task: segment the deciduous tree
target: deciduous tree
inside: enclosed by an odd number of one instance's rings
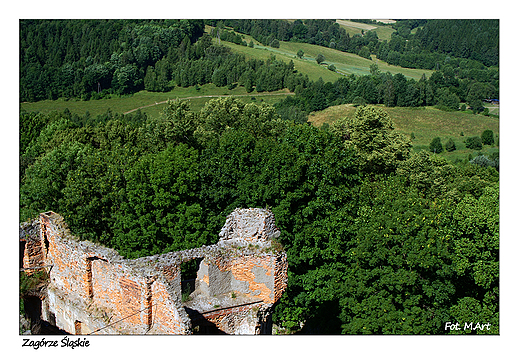
[[[399,161],[405,160],[409,155],[411,147],[411,141],[406,137],[394,131],[394,125],[387,112],[379,108],[372,106],[362,106],[357,108],[356,114],[354,118],[343,117],[332,124],[331,129],[334,134],[343,139],[345,148],[352,148],[358,153],[360,157],[359,161],[361,169],[367,172],[382,173],[395,170]]]

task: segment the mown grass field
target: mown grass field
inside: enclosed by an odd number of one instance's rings
[[[241,53],[248,58],[253,58],[263,60],[267,60],[273,53],[277,58],[286,62],[293,60],[295,67],[298,71],[308,75],[310,80],[315,81],[321,77],[325,82],[333,82],[344,75],[366,75],[370,74],[370,66],[375,63],[382,72],[389,72],[393,74],[402,73],[405,77],[419,80],[424,73],[428,78],[433,71],[429,70],[415,69],[411,69],[390,65],[385,62],[379,60],[373,55],[371,60],[352,54],[329,48],[306,43],[286,42],[280,41],[280,48],[274,48],[262,45],[248,35],[242,35],[245,41],[248,43],[253,40],[254,48],[223,41],[220,44],[230,47],[233,52]],[[318,65],[315,59],[319,53],[325,56],[325,61],[322,65]],[[333,64],[336,68],[337,72],[330,71],[326,66]],[[304,52],[303,58],[299,59],[296,55],[300,49]],[[394,30],[392,28],[380,26],[381,28]],[[210,31],[209,25],[206,31]]]
[[[352,36],[356,34],[361,34],[362,29],[364,31],[372,30],[376,32],[380,40],[385,40],[390,41],[391,37],[391,33],[395,31],[392,27],[388,26],[381,25],[375,24],[367,24],[361,23],[345,20],[336,20],[340,27],[344,28],[349,35]]]
[[[269,104],[273,104],[283,99],[291,93],[286,89],[273,92],[253,93],[247,93],[243,87],[237,87],[231,90],[225,87],[217,87],[213,84],[208,84],[199,87],[199,89],[192,87],[185,88],[179,87],[175,87],[171,92],[156,92],[140,91],[130,96],[116,97],[109,99],[93,100],[89,101],[69,100],[68,101],[61,99],[54,101],[47,100],[31,103],[21,103],[20,108],[26,111],[38,111],[44,113],[48,113],[52,111],[63,111],[67,108],[73,114],[84,115],[87,110],[91,116],[95,116],[105,113],[109,109],[114,113],[119,113],[124,114],[128,112],[141,107],[141,111],[146,113],[152,117],[157,117],[165,106],[164,102],[168,100],[183,99],[189,100],[192,110],[198,111],[210,100],[218,97],[235,96],[245,102],[265,102]]]
[[[413,150],[418,151],[424,149],[429,150],[429,143],[436,137],[440,137],[443,147],[450,137],[455,143],[457,149],[452,152],[443,151],[442,155],[448,160],[465,159],[471,154],[476,155],[476,151],[465,148],[464,140],[468,137],[480,136],[485,129],[493,130],[496,142],[499,135],[499,119],[495,117],[488,117],[481,115],[475,115],[470,112],[448,112],[439,110],[432,107],[420,108],[388,107],[380,106],[383,110],[387,111],[394,122],[396,130],[408,136],[414,135]],[[316,126],[320,126],[326,123],[331,124],[338,119],[344,116],[354,116],[356,108],[350,104],[330,107],[320,112],[311,113],[309,120]],[[490,154],[498,150],[498,146],[484,146],[482,153]]]

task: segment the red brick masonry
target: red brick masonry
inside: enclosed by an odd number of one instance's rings
[[[20,242],[23,253],[21,264],[28,274],[38,269],[45,269],[49,274],[49,283],[42,298],[42,318],[72,334],[190,334],[198,331],[201,318],[221,332],[231,334],[256,334],[269,332],[269,318],[272,307],[280,298],[287,286],[287,262],[285,252],[271,249],[271,239],[279,235],[272,212],[262,209],[236,209],[227,219],[217,244],[200,248],[151,256],[132,260],[123,258],[114,250],[86,241],[80,241],[73,236],[61,216],[52,212],[42,213],[38,220],[20,225]],[[187,304],[181,301],[181,263],[197,258],[202,260],[196,283],[196,290]],[[238,296],[241,300],[229,300]]]

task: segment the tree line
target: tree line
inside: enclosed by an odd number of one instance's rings
[[[186,101],[170,101],[159,118],[152,118],[140,113],[130,118],[108,112],[105,116],[76,118],[67,112],[43,114],[21,112],[20,217],[23,221],[49,209],[62,214],[75,235],[114,248],[122,255],[131,258],[201,246],[215,242],[227,214],[237,207],[271,208],[281,231],[280,241],[289,255],[288,287],[274,313],[273,322],[288,332],[331,334],[432,334],[461,333],[465,331],[445,331],[444,322],[490,322],[492,330],[475,333],[498,333],[499,297],[498,287],[499,175],[496,169],[473,163],[450,164],[443,158],[425,151],[411,154],[411,140],[395,132],[391,117],[381,109],[368,105],[361,105],[353,118],[341,118],[327,130],[281,118],[273,106],[244,102],[232,98],[210,100],[200,112],[193,112]]]
[[[143,80],[147,67],[166,57],[175,58],[182,54],[186,46],[195,42],[204,33],[204,22],[200,20],[20,20],[20,101],[33,101],[63,97],[70,98],[74,97],[88,99],[93,95],[103,92],[124,94],[143,89]]]
[[[324,82],[320,78],[318,81],[310,82],[306,86],[300,85],[294,88],[296,95],[293,97],[289,97],[275,106],[281,109],[291,108],[307,112],[318,111],[334,105],[353,103],[357,105],[364,104],[383,104],[389,107],[410,107],[435,106],[444,110],[460,110],[462,101],[468,104],[474,113],[484,112],[483,100],[492,97],[498,96],[498,72],[493,76],[487,76],[481,81],[458,77],[454,72],[451,66],[443,66],[441,70],[433,72],[429,79],[424,75],[417,81],[413,79],[408,79],[401,73],[394,74],[381,72],[376,64],[371,64],[371,75],[359,76],[351,75],[340,78],[334,82]]]
[[[290,21],[273,19],[268,20],[254,19],[228,19],[205,21],[210,25],[217,26],[221,23],[226,26],[232,27],[237,32],[250,35],[264,45],[269,45],[273,40],[301,42],[328,47],[370,58],[370,54],[376,55],[381,60],[386,61],[390,64],[409,68],[434,69],[453,58],[464,59],[474,65],[479,63],[487,67],[498,66],[499,28],[499,21],[490,19],[424,20],[397,20],[395,24],[390,25],[397,30],[392,33],[390,41],[380,41],[375,31],[367,31],[351,36],[335,20],[319,19],[311,19]],[[354,20],[365,23],[372,21]]]
[[[184,87],[211,83],[232,88],[239,83],[249,92],[255,89],[259,92],[288,88],[293,92],[299,86],[305,89],[309,82],[305,75],[295,72],[293,62],[285,63],[272,58],[265,61],[253,59],[248,60],[224,47],[212,44],[212,36],[203,32],[205,23],[218,26],[220,39],[239,42],[237,35],[227,30],[219,31],[223,23],[214,20],[20,20],[20,102],[60,98],[97,99],[116,94],[129,94],[144,89],[151,91],[168,91],[177,86]],[[241,33],[249,33],[258,40],[272,45],[274,40],[291,40],[336,47],[340,50],[360,52],[366,57],[375,52],[378,58],[394,65],[409,67],[436,69],[430,80],[433,92],[421,93],[423,83],[409,84],[417,87],[407,92],[408,98],[402,98],[403,78],[397,75],[389,81],[389,75],[380,79],[375,76],[359,85],[366,91],[357,95],[369,103],[381,103],[408,106],[426,105],[441,100],[440,105],[455,107],[454,94],[463,102],[469,96],[479,97],[472,104],[483,98],[498,98],[499,76],[497,67],[488,67],[472,58],[476,55],[470,54],[453,57],[448,49],[457,47],[455,42],[433,41],[432,36],[449,36],[444,31],[429,29],[437,22],[428,20],[421,31],[412,36],[409,31],[400,29],[388,43],[379,41],[375,32],[369,30],[365,35],[349,37],[333,20],[311,20],[290,22],[282,20],[227,20],[223,22]],[[492,52],[495,35],[493,21],[487,20],[479,27],[468,19],[448,27],[454,31],[460,27],[464,29],[465,37],[472,37],[476,27],[484,33],[478,36],[478,46]],[[419,46],[429,41],[436,43],[426,52]],[[401,28],[413,27],[417,22],[399,22]],[[430,56],[436,64],[432,65],[409,63],[430,60]],[[484,47],[482,38],[490,40]],[[381,81],[387,82],[384,90]],[[386,89],[386,99],[381,92]],[[442,94],[436,91],[442,87]],[[481,84],[473,87],[476,82]]]
[[[243,85],[249,93],[256,88],[256,92],[271,91],[294,86],[298,83],[309,79],[295,71],[293,62],[286,63],[272,58],[266,61],[253,59],[247,61],[243,55],[231,53],[229,48],[212,44],[211,36],[203,33],[203,20],[160,21],[98,20],[53,20],[29,21],[23,20],[20,24],[21,39],[20,92],[20,101],[36,101],[45,99],[72,98],[87,100],[108,97],[113,94],[131,94],[143,89],[162,92],[171,90],[176,86],[186,87],[213,83],[219,87]]]

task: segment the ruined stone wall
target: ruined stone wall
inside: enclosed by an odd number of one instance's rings
[[[72,237],[61,216],[51,212],[40,215],[41,234],[40,241],[31,242],[30,248],[39,246],[44,258],[44,264],[48,266],[50,280],[42,310],[43,318],[70,333],[128,334],[143,334],[148,332],[182,334],[189,333],[190,324],[186,314],[178,313],[182,308],[176,289],[169,288],[168,283],[180,281],[180,269],[177,263],[171,264],[164,272],[152,265],[143,268],[135,265],[135,261],[122,258],[116,251],[85,241],[78,241]]]
[[[31,222],[26,222],[20,225],[20,232],[19,237],[21,250],[21,267],[27,269],[25,272],[30,275],[36,271],[44,269],[45,263],[45,258],[42,249],[42,245],[40,239],[40,223],[39,219],[36,219]]]
[[[193,325],[187,311],[187,304],[181,301],[181,264],[192,259],[203,259],[199,271],[194,299],[190,312],[217,326],[222,332],[229,333],[250,334],[259,333],[263,322],[267,322],[272,305],[279,299],[287,284],[287,264],[285,252],[271,250],[269,241],[278,234],[272,213],[258,209],[235,210],[227,220],[218,243],[210,246],[129,260],[122,257],[114,250],[86,241],[78,241],[70,232],[62,217],[52,212],[42,213],[38,221],[21,225],[20,242],[25,245],[23,252],[23,268],[40,266],[48,269],[49,280],[42,306],[42,318],[71,334],[190,334]],[[240,301],[214,303],[216,297],[227,298],[240,294]]]
[[[256,334],[270,332],[271,322],[270,315],[272,306],[281,296],[287,286],[287,261],[285,252],[272,249],[272,240],[278,236],[279,232],[275,225],[274,216],[271,212],[261,209],[237,209],[227,217],[226,222],[220,233],[219,247],[215,251],[209,252],[200,265],[196,282],[196,300],[188,305],[193,310],[215,325],[218,330],[228,333],[239,334]],[[211,304],[218,306],[223,303],[224,308],[212,309]],[[206,297],[207,301],[201,301],[201,297]],[[237,298],[232,300],[228,298],[233,297]]]

